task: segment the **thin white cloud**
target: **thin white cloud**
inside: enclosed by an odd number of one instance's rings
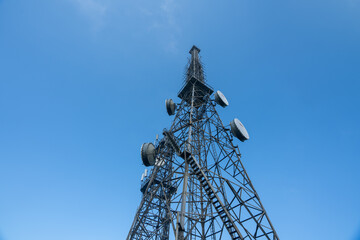
[[[176,8],[177,6],[175,0],[163,0],[162,5],[161,3],[161,8],[166,17],[167,21],[169,38],[167,43],[166,46],[166,50],[174,53],[178,52],[178,44],[177,37],[179,36],[180,32],[180,28],[176,21],[175,16]]]
[[[161,8],[164,13],[165,13],[167,20],[168,24],[174,24],[174,14],[176,6],[174,0],[163,0],[163,2],[161,4]]]
[[[178,44],[175,38],[172,36],[168,41],[165,47],[165,50],[169,52],[176,53],[178,52]]]
[[[149,16],[153,16],[153,12],[146,8],[141,7],[140,10],[140,12],[144,15]]]
[[[96,30],[102,26],[104,21],[104,17],[106,13],[107,9],[107,6],[103,3],[97,0],[71,0],[76,6],[80,12],[90,20],[93,25],[93,26]]]
[[[164,41],[166,41],[164,45],[164,50],[175,53],[178,49],[178,43],[177,39],[181,32],[179,25],[177,24],[176,17],[177,3],[173,0],[163,0],[159,2],[161,3],[157,3],[155,8],[150,9],[140,8],[140,12],[145,16],[150,19],[148,28],[146,29],[150,32],[155,31],[164,35],[165,35]]]

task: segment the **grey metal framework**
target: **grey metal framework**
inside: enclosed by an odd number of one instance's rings
[[[141,239],[164,240],[170,239],[183,240],[212,239],[267,239],[278,240],[279,238],[241,161],[241,155],[237,145],[233,144],[233,137],[229,127],[223,124],[216,110],[216,103],[213,96],[213,89],[205,82],[203,68],[199,58],[199,49],[194,46],[190,51],[191,56],[184,85],[177,96],[182,100],[176,107],[176,113],[172,125],[168,130],[164,129],[162,138],[155,143],[155,150],[157,162],[152,168],[149,175],[142,181],[141,190],[143,195],[126,240]]]

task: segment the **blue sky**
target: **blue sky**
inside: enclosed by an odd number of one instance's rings
[[[226,125],[237,116],[247,128],[251,139],[245,143],[238,143],[242,152],[244,164],[281,239],[360,240],[360,126],[360,68],[360,0],[253,1],[247,0],[223,1],[157,0],[153,1],[137,0],[127,1],[103,0],[0,0],[0,240],[108,240],[125,239],[140,199],[140,176],[144,169],[140,162],[139,150],[141,143],[152,141],[161,130],[170,125],[172,118],[167,116],[164,104],[166,98],[175,98],[181,86],[189,49],[194,43],[200,48],[208,83],[225,94],[231,105],[218,111]]]

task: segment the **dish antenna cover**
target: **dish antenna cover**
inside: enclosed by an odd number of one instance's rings
[[[243,142],[249,139],[249,135],[246,129],[242,123],[236,118],[234,120],[230,122],[231,131],[233,135],[241,141]]]
[[[175,114],[176,106],[172,99],[168,99],[165,101],[166,107],[167,112],[170,116]]]
[[[141,157],[142,161],[145,166],[153,166],[155,163],[155,146],[151,143],[143,143],[141,147]]]
[[[218,90],[215,94],[215,102],[221,106],[225,108],[225,106],[226,108],[229,104],[226,98],[222,92]]]

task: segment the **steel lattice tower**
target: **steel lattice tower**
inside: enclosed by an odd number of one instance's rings
[[[143,175],[141,190],[143,196],[126,240],[150,239],[155,240],[174,239],[178,240],[219,239],[267,239],[278,240],[279,238],[241,161],[241,155],[237,145],[233,143],[233,135],[243,141],[248,139],[247,132],[241,123],[236,118],[228,127],[223,124],[216,110],[217,104],[224,107],[228,105],[226,98],[218,91],[214,94],[213,89],[205,82],[203,68],[199,58],[199,49],[194,45],[190,51],[191,57],[186,74],[185,83],[178,95],[181,100],[180,104],[175,104],[170,98],[165,102],[169,115],[175,114],[171,127],[163,132],[163,138],[156,140],[155,144],[149,143],[143,144],[141,151],[142,158],[144,165],[152,167],[148,174]]]

